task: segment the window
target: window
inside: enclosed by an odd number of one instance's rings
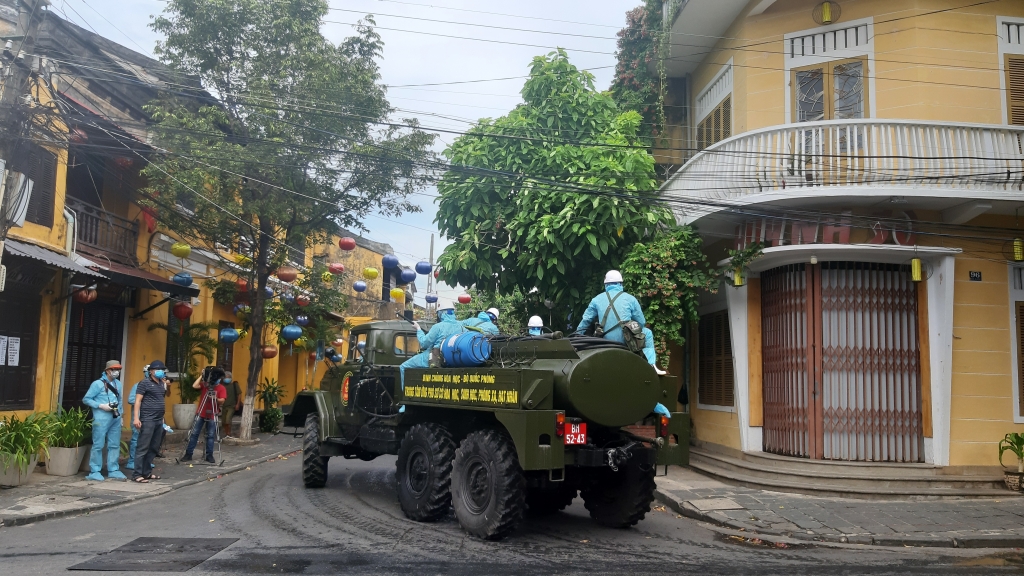
[[[365,351],[367,335],[366,333],[353,333],[350,337],[349,343],[348,356],[348,361],[362,361],[363,357],[363,351]]]
[[[1019,125],[1024,126],[1024,55],[1013,56],[1007,55],[1006,60],[1007,116],[1008,124],[1013,125]]]
[[[48,227],[53,226],[57,160],[56,156],[41,146],[32,144],[24,147],[15,154],[11,167],[13,171],[22,173],[33,182],[32,194],[30,198],[26,215],[26,221]]]
[[[796,122],[810,122],[822,120],[865,118],[866,114],[866,106],[864,96],[864,83],[865,61],[861,59],[837,61],[794,70],[793,86],[795,103],[794,107]]]
[[[218,346],[217,359],[217,366],[228,372],[233,371],[233,353],[234,343],[228,343],[221,341]],[[219,321],[218,333],[225,328],[234,328],[234,322]]]
[[[418,340],[415,335],[416,334],[400,334],[395,336],[394,345],[394,351],[396,355],[402,355],[411,356],[420,352]]]
[[[698,404],[732,407],[734,403],[734,388],[733,365],[728,317],[727,311],[721,311],[700,317],[698,332]]]
[[[731,136],[731,96],[728,96],[717,106],[702,120],[698,123],[697,130],[697,145],[700,150],[704,149]]]
[[[177,373],[181,373],[184,366],[185,354],[178,334],[183,334],[188,328],[190,324],[190,319],[178,320],[173,314],[172,310],[176,301],[173,300],[168,303],[168,322],[167,320],[168,331],[165,355],[165,364],[169,372]]]

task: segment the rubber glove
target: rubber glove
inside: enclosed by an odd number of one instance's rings
[[[417,331],[423,331],[418,323],[419,322],[413,322],[412,324]]]
[[[105,403],[98,405],[99,410],[100,409],[108,412],[112,411],[110,406],[108,406],[110,405]]]
[[[398,411],[398,413],[404,413],[406,409],[405,405],[401,405]]]
[[[665,406],[660,403],[657,403],[653,411],[657,414],[665,416],[671,418],[671,414],[669,410]]]
[[[167,432],[169,433],[173,433],[173,429],[171,427],[164,423],[163,425],[163,429]]]

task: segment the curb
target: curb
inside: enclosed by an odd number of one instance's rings
[[[254,466],[296,452],[295,447],[286,450],[225,468],[215,475],[185,480],[169,485],[167,490],[156,492],[128,496],[120,500],[91,504],[80,508],[42,513],[33,515],[5,516],[0,515],[0,528],[26,525],[50,519],[85,514],[163,495],[178,489],[204,482]]]
[[[761,537],[762,540],[789,542],[798,541],[803,544],[814,545],[869,545],[883,547],[934,547],[957,548],[1024,548],[1024,536],[1014,535],[991,535],[981,534],[970,536],[894,535],[878,536],[865,534],[853,535],[815,535],[798,532],[787,532],[771,529],[767,529],[731,519],[723,514],[713,512],[703,512],[658,487],[655,491],[655,498],[666,506],[682,516],[732,530],[737,530],[750,537]]]

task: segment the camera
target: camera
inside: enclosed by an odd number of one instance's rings
[[[120,416],[119,407],[119,402],[113,401],[108,404],[111,409],[112,417],[116,419]]]
[[[201,379],[209,385],[213,385],[225,376],[225,371],[217,366],[211,365],[204,368]]]

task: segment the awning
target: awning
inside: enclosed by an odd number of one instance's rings
[[[89,267],[99,271],[106,277],[115,282],[122,285],[168,293],[175,296],[194,297],[199,295],[199,288],[183,287],[153,273],[134,267],[106,261],[98,261],[82,258],[81,260],[89,262]]]
[[[53,251],[7,238],[4,244],[5,251],[12,255],[41,261],[48,265],[96,278],[102,279],[107,278],[103,274],[80,265],[68,257]]]

